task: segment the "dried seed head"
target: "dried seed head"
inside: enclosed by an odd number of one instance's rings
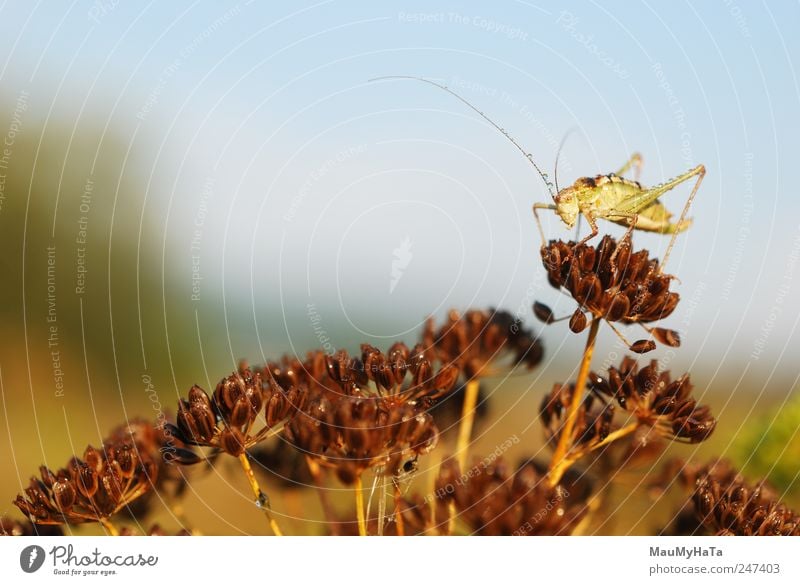
[[[652,426],[664,436],[691,443],[697,443],[706,440],[713,432],[716,422],[707,406],[699,406],[691,396],[693,388],[688,375],[672,380],[669,372],[660,370],[657,360],[652,360],[648,365],[640,369],[634,358],[624,357],[619,367],[610,367],[606,379],[594,373],[590,373],[588,386],[593,394],[607,396],[616,400],[621,407],[637,417],[642,424]]]
[[[488,465],[479,462],[469,470],[461,472],[456,462],[450,458],[442,463],[435,487],[435,494],[439,502],[443,517],[447,517],[447,506],[452,503],[457,510],[459,519],[467,524],[474,533],[484,535],[569,535],[586,512],[586,500],[580,489],[566,489],[562,484],[550,489],[541,466],[530,460],[524,460],[516,470],[511,470],[500,457]]]
[[[355,398],[346,396],[334,401],[320,395],[310,403],[306,410],[288,421],[284,429],[284,435],[288,442],[303,453],[316,459],[325,466],[334,468],[341,482],[352,484],[367,468],[378,468],[386,475],[401,475],[404,471],[404,463],[410,459],[427,453],[435,447],[438,439],[438,430],[429,414],[419,412],[411,403],[394,401],[388,397]]]
[[[282,386],[273,374],[273,365],[263,370],[244,368],[219,381],[212,398],[202,389],[195,385],[190,391],[188,399],[180,401],[178,407],[177,426],[166,425],[165,429],[185,445],[211,447],[237,456],[266,437],[269,430],[301,409],[305,403],[308,393],[304,377],[278,371],[286,386]],[[199,459],[190,451],[183,449],[173,449],[170,458],[179,463],[194,463]],[[263,425],[256,424],[263,410]]]
[[[423,335],[423,344],[425,352],[437,357],[442,363],[455,365],[463,371],[467,379],[488,375],[504,357],[511,356],[511,366],[524,364],[528,368],[534,368],[542,359],[542,347],[538,337],[528,330],[509,312],[491,310],[471,310],[462,315],[455,311],[450,312],[446,320],[437,330],[432,319],[427,320]]]
[[[749,483],[728,464],[716,462],[698,471],[692,500],[694,504],[697,518],[710,532],[723,535],[762,536],[800,536],[800,515],[778,502],[773,491],[763,482],[754,485]]]
[[[578,303],[581,310],[590,312],[595,318],[601,318],[610,322],[633,323],[648,323],[668,317],[679,303],[679,294],[669,291],[670,280],[674,277],[660,273],[658,260],[650,258],[646,250],[631,252],[630,240],[626,239],[618,243],[611,236],[605,236],[596,248],[583,244],[579,246],[574,242],[552,241],[541,250],[542,258],[550,284],[556,288],[565,289]],[[668,345],[679,343],[678,335],[663,329],[653,333],[659,341]],[[581,327],[573,327],[570,321],[571,329],[582,331]]]
[[[40,479],[32,478],[24,494],[18,495],[14,503],[32,522],[49,525],[98,521],[119,512],[150,491],[157,480],[159,462],[138,450],[136,445],[129,437],[118,440],[108,439],[101,450],[88,446],[81,458],[73,457],[64,468],[54,472],[45,467],[40,468]]]

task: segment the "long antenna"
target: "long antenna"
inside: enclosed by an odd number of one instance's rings
[[[403,75],[394,75],[378,77],[368,80],[369,82],[392,79],[407,79],[420,81],[436,87],[452,95],[479,115],[507,138],[525,157],[535,169],[546,185],[551,196],[554,197],[553,185],[549,180],[547,176],[534,161],[532,155],[523,149],[519,143],[503,128],[496,123],[483,112],[476,107],[463,97],[448,87],[444,85],[423,77]]]
[[[558,179],[558,166],[560,155],[565,144],[570,135],[577,131],[577,128],[573,126],[565,133],[560,142],[557,152],[554,167],[554,177],[556,192],[560,191],[559,190]]]
[[[559,143],[554,166],[554,177],[556,192],[560,191],[558,179],[558,166],[560,155],[565,144],[570,135],[577,130],[576,127],[570,127],[564,135]],[[574,238],[577,242],[580,231],[580,223],[582,214],[578,214],[575,229],[575,234]]]

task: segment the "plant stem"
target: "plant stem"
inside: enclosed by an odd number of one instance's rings
[[[479,381],[476,379],[470,379],[466,385],[456,448],[456,459],[461,470],[464,469],[467,461],[468,451],[475,416],[475,412],[479,391]]]
[[[380,480],[381,482],[381,487],[378,508],[378,519],[377,536],[384,536],[384,525],[386,514],[386,500],[387,494],[385,477],[381,476]]]
[[[449,513],[447,529],[447,535],[453,535],[455,531],[456,523],[456,505],[454,501],[450,501],[448,505],[448,513]]]
[[[309,456],[306,456],[305,459],[310,473],[317,489],[316,490],[325,519],[329,524],[332,535],[336,536],[338,533],[336,518],[330,500],[327,489],[323,483],[321,469],[318,463]]]
[[[590,451],[594,451],[603,447],[627,435],[632,433],[638,429],[640,425],[639,421],[635,421],[611,433],[604,439],[590,448]]]
[[[362,480],[360,474],[356,480],[355,488],[356,502],[356,507],[358,527],[360,536],[367,536],[367,531],[366,520],[364,510],[364,504]]]
[[[252,491],[256,499],[256,505],[262,509],[275,536],[284,536],[278,525],[272,516],[269,498],[261,489],[250,465],[246,452],[243,452],[238,458],[250,485]]]
[[[107,518],[101,518],[99,521],[108,533],[112,536],[119,536],[119,532],[115,525]]]
[[[396,528],[397,536],[405,536],[404,526],[404,522],[402,516],[402,507],[401,505],[402,495],[399,487],[395,482],[394,487],[395,513]]]
[[[552,488],[557,485],[569,464],[564,464],[568,452],[572,445],[573,433],[579,409],[582,402],[600,322],[599,318],[593,317],[575,385],[574,391],[566,420],[550,465],[549,484]]]

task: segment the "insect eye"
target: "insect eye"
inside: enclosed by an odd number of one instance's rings
[[[417,461],[415,457],[414,459],[410,459],[403,463],[402,469],[404,473],[410,473],[416,470],[417,466]]]

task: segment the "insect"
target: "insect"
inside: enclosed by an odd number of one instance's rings
[[[701,164],[674,178],[653,187],[644,187],[637,181],[622,177],[634,166],[638,174],[642,164],[642,158],[637,152],[616,173],[579,178],[571,185],[562,189],[558,189],[556,169],[556,188],[532,158],[508,132],[460,95],[446,86],[426,78],[411,76],[388,76],[370,80],[397,79],[410,79],[427,83],[447,92],[469,107],[500,132],[518,149],[533,166],[546,185],[554,203],[534,203],[533,211],[544,246],[545,238],[538,210],[553,210],[568,228],[573,228],[581,215],[585,218],[591,230],[578,244],[584,244],[598,234],[597,219],[603,219],[629,227],[624,238],[628,238],[634,229],[672,235],[661,265],[662,269],[666,264],[677,234],[687,229],[692,223],[686,216],[706,172],[705,166]],[[672,222],[672,215],[660,201],[660,197],[685,182],[696,177],[696,181],[677,222]]]

